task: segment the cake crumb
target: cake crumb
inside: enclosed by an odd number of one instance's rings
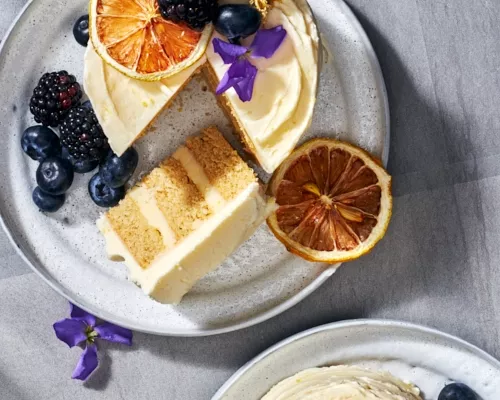
[[[237,153],[224,138],[220,132],[213,126],[204,130],[201,136],[189,138],[186,143],[187,147],[204,170],[211,184],[221,193],[222,197],[229,201],[234,198],[251,183],[256,181],[254,173],[238,155]]]

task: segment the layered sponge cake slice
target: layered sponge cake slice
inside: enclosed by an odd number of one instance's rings
[[[145,293],[162,303],[177,304],[199,279],[214,269],[242,243],[249,238],[274,208],[274,203],[267,200],[254,173],[230,146],[216,128],[208,128],[199,136],[191,138],[169,158],[156,168],[137,185],[129,191],[123,201],[99,219],[98,226],[105,238],[108,255],[111,259],[125,262],[129,269],[131,279],[143,288]]]

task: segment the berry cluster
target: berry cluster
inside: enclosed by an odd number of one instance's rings
[[[99,171],[89,181],[88,190],[91,198],[99,207],[114,207],[125,195],[125,185],[134,173],[139,159],[137,151],[133,148],[128,149],[120,158],[108,149],[107,142],[98,143],[97,148],[95,141],[83,141],[95,143],[89,149],[99,149],[99,153],[93,153],[90,157],[78,147],[76,151],[80,158],[75,157],[70,147],[66,147],[67,143],[72,143],[82,137],[84,131],[93,130],[82,126],[92,121],[91,126],[97,127],[100,132],[102,131],[88,102],[83,106],[79,106],[71,110],[82,120],[75,121],[75,130],[71,130],[69,123],[65,130],[61,129],[61,138],[50,128],[39,125],[30,127],[25,130],[21,139],[22,150],[32,159],[40,162],[36,174],[37,185],[32,195],[33,200],[40,210],[46,212],[54,212],[59,210],[65,202],[66,194],[72,185],[75,173],[85,174],[92,171],[99,166]],[[106,143],[106,147],[102,146]]]
[[[231,42],[236,43],[240,40],[254,34],[260,28],[262,21],[262,15],[256,7],[246,4],[227,4],[219,6],[217,0],[158,0],[160,12],[165,19],[175,22],[184,22],[193,29],[200,31],[204,29],[206,25],[213,22],[214,26],[218,33],[228,38]]]
[[[213,21],[216,16],[218,5],[216,0],[158,0],[161,14],[165,18],[177,22],[183,21],[188,24],[191,28],[201,31],[207,24]]]
[[[90,103],[88,101],[83,104],[79,102],[82,96],[80,86],[74,77],[63,71],[58,73],[45,74],[33,94],[31,104],[37,104],[36,108],[30,108],[36,121],[46,124],[28,127],[23,133],[21,140],[22,149],[29,157],[40,163],[36,172],[37,186],[33,192],[32,199],[42,212],[56,212],[63,206],[67,193],[73,182],[75,173],[87,173],[100,166],[99,171],[91,179],[88,186],[89,195],[95,203],[102,207],[113,207],[125,196],[125,185],[134,173],[138,163],[138,152],[131,147],[120,158],[109,150],[109,145]],[[37,100],[42,94],[40,87],[50,85],[56,78],[61,85],[52,89],[47,89],[47,93],[58,93],[60,109],[65,113],[51,114],[41,113],[49,107],[53,107],[52,103],[46,102],[44,106]],[[54,131],[45,125],[59,126],[60,138]],[[39,118],[48,115],[51,121]]]
[[[100,160],[107,154],[109,147],[106,137],[103,132],[91,107],[81,106],[80,101],[83,95],[80,85],[74,76],[69,74],[65,71],[44,74],[33,92],[30,102],[30,110],[34,117],[35,121],[45,126],[55,127],[60,126],[61,139],[62,145],[66,147],[72,157],[79,161],[87,161]]]
[[[99,171],[89,180],[88,189],[91,198],[99,207],[114,207],[125,195],[125,186],[137,167],[139,158],[136,149],[130,148],[120,158],[111,152],[107,139],[89,101],[81,103],[83,92],[75,77],[66,71],[44,73],[33,92],[30,102],[30,110],[36,122],[43,125],[31,126],[23,132],[21,140],[22,149],[30,158],[40,163],[36,172],[37,185],[32,194],[32,199],[42,212],[55,212],[63,206],[67,192],[73,183],[75,173],[85,174],[94,170],[99,166]],[[76,41],[84,47],[88,41],[88,14],[76,20],[73,31]],[[48,127],[59,128],[60,136]]]

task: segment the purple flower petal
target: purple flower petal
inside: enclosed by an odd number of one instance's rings
[[[86,380],[91,373],[95,370],[98,365],[97,348],[95,344],[87,345],[81,356],[75,369],[72,375],[72,379]]]
[[[63,319],[53,324],[54,331],[58,339],[66,343],[69,347],[73,347],[86,340],[87,338],[85,331],[87,327],[86,323],[83,321],[75,319]]]
[[[220,55],[222,59],[225,64],[231,64],[238,60],[238,58],[247,52],[248,48],[238,45],[229,43],[222,40],[218,38],[214,38],[212,42],[214,48],[214,52]]]
[[[234,63],[230,66],[220,82],[216,90],[216,94],[219,95],[226,91],[232,87],[238,82],[245,78],[245,71],[246,71],[244,63],[241,61]]]
[[[241,101],[245,102],[250,100],[252,96],[255,79],[257,72],[257,68],[250,63],[247,59],[240,59],[231,65],[218,86],[216,92],[219,95],[226,91],[232,87],[235,89]]]
[[[267,58],[271,58],[276,51],[280,46],[286,37],[287,33],[283,26],[280,25],[270,29],[260,29],[256,34],[252,43],[250,47],[251,51],[251,57],[254,58],[262,57]]]
[[[240,81],[235,84],[234,88],[238,95],[241,101],[246,102],[252,99],[253,90],[256,77],[257,73],[257,68],[251,64],[247,63],[249,64],[246,78]]]
[[[128,329],[106,322],[100,325],[95,326],[94,330],[99,334],[98,338],[105,340],[116,343],[124,344],[130,346],[132,345],[132,332]]]
[[[75,319],[83,321],[88,325],[92,327],[94,327],[96,322],[96,318],[92,315],[81,309],[75,305],[71,303],[70,304],[70,314],[73,319]]]

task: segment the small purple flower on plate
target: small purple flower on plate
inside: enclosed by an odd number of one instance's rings
[[[70,303],[70,314],[71,318],[67,318],[54,323],[53,327],[57,338],[66,343],[70,348],[79,345],[85,348],[72,375],[72,379],[86,380],[89,376],[98,366],[97,348],[95,340],[100,339],[131,346],[133,333],[129,330],[106,322],[98,322],[94,316],[74,305]]]
[[[251,45],[247,47],[226,42],[218,38],[213,39],[214,52],[220,55],[225,64],[231,64],[218,86],[216,92],[218,96],[231,88],[234,88],[241,101],[246,102],[251,100],[253,92],[254,85],[258,70],[249,60],[253,58],[271,58],[283,42],[287,34],[285,29],[281,25],[270,29],[260,29],[256,34]]]

